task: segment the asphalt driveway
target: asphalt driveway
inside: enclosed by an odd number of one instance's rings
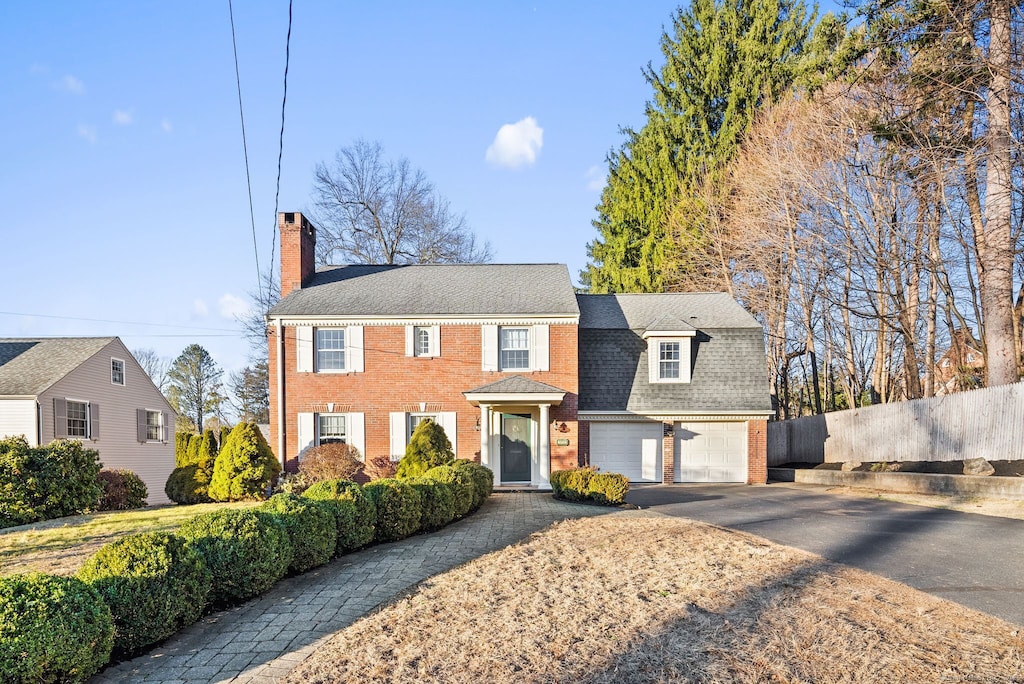
[[[667,515],[690,518],[744,531],[780,543],[813,552],[834,561],[856,567],[1024,626],[1024,521],[941,510],[864,498],[833,495],[820,488],[774,484],[766,486],[726,485],[653,485],[636,487],[628,494],[627,501]]]

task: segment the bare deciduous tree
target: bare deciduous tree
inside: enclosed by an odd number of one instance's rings
[[[153,348],[132,349],[132,354],[136,360],[151,379],[156,386],[162,393],[166,393],[169,382],[169,373],[172,363],[169,358],[161,357]]]

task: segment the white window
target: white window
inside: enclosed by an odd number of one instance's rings
[[[436,414],[421,414],[411,413],[408,418],[408,423],[407,442],[411,439],[412,435],[417,427],[425,420],[430,419],[436,423],[438,422],[438,418]]]
[[[316,346],[316,371],[345,370],[345,328],[318,328],[315,336]]]
[[[162,441],[163,435],[163,430],[162,415],[162,411],[146,410],[146,441]]]
[[[85,402],[76,401],[68,399],[66,403],[67,429],[67,436],[85,438],[89,437],[89,404]]]
[[[431,341],[431,331],[429,327],[417,326],[414,329],[414,356],[432,356]]]
[[[342,443],[347,443],[346,422],[346,418],[345,414],[317,414],[318,421],[317,434],[317,444]]]
[[[659,353],[659,379],[664,380],[678,380],[680,377],[680,343],[677,341],[663,342],[658,343]]]
[[[500,355],[500,370],[530,370],[530,329],[525,327],[501,327],[499,331]]]
[[[950,362],[949,359],[944,359],[942,363],[942,367],[944,368],[948,368],[950,366]]]
[[[111,384],[124,386],[125,382],[125,363],[122,359],[111,358]]]

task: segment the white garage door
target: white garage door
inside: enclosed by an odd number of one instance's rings
[[[675,423],[675,449],[676,459],[675,482],[747,482],[747,459],[746,424],[741,422]]]
[[[624,475],[633,482],[662,482],[662,449],[663,425],[659,422],[624,422],[622,423],[590,423],[590,463],[604,472],[616,472]]]

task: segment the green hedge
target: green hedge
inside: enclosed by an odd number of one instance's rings
[[[297,574],[327,563],[334,554],[338,538],[336,518],[333,511],[318,501],[292,494],[281,493],[273,496],[259,508],[278,517],[287,532],[293,548],[293,556],[288,570]]]
[[[103,547],[87,560],[77,574],[78,578],[93,585],[110,609],[115,627],[114,648],[119,655],[130,654],[168,637],[182,627],[195,621],[203,613],[211,587],[211,575],[199,553],[177,536],[160,533],[144,533],[123,537]]]
[[[616,473],[600,473],[591,467],[578,468],[552,471],[550,481],[555,497],[570,501],[584,501],[589,500],[606,505],[617,505],[623,503],[629,488],[628,479],[623,475]]]
[[[469,474],[472,480],[474,492],[472,510],[479,508],[482,504],[493,492],[493,485],[494,479],[493,472],[488,468],[468,459],[458,459],[452,463],[452,466]]]
[[[453,505],[456,519],[465,516],[473,507],[476,495],[476,489],[472,474],[466,469],[448,465],[435,467],[426,472],[423,476],[429,479],[448,484],[452,487],[453,497]]]
[[[376,517],[376,506],[357,483],[346,480],[324,480],[311,485],[302,495],[308,498],[325,502],[330,505],[336,519],[338,536],[336,554],[341,554],[364,546],[372,542],[375,536]]]
[[[95,589],[79,579],[32,573],[0,578],[0,682],[84,682],[108,662],[112,647],[114,631],[110,610]]]
[[[422,512],[421,494],[415,489],[401,480],[385,478],[368,483],[362,489],[373,502],[376,508],[377,515],[375,537],[376,541],[392,541],[408,537],[419,529]]]
[[[293,557],[292,543],[282,521],[269,513],[248,509],[229,509],[200,515],[187,520],[176,533],[201,555],[212,576],[212,589],[209,599],[211,604],[220,607],[236,604],[266,591],[287,573]]]
[[[84,449],[80,440],[57,440],[44,447],[30,447],[23,436],[0,439],[0,528],[83,513],[97,508],[102,492],[98,477],[101,467],[97,450]]]
[[[418,491],[421,497],[421,509],[420,528],[425,531],[432,531],[445,526],[455,518],[454,494],[452,485],[425,477],[403,479],[403,481]]]
[[[617,505],[623,503],[626,495],[629,490],[629,481],[624,475],[616,473],[596,473],[589,480],[588,490],[590,498],[599,503],[607,505]]]
[[[103,492],[98,505],[98,510],[103,511],[128,510],[145,507],[147,503],[148,489],[140,477],[130,470],[120,469],[109,470],[104,469],[99,472],[98,476]]]

